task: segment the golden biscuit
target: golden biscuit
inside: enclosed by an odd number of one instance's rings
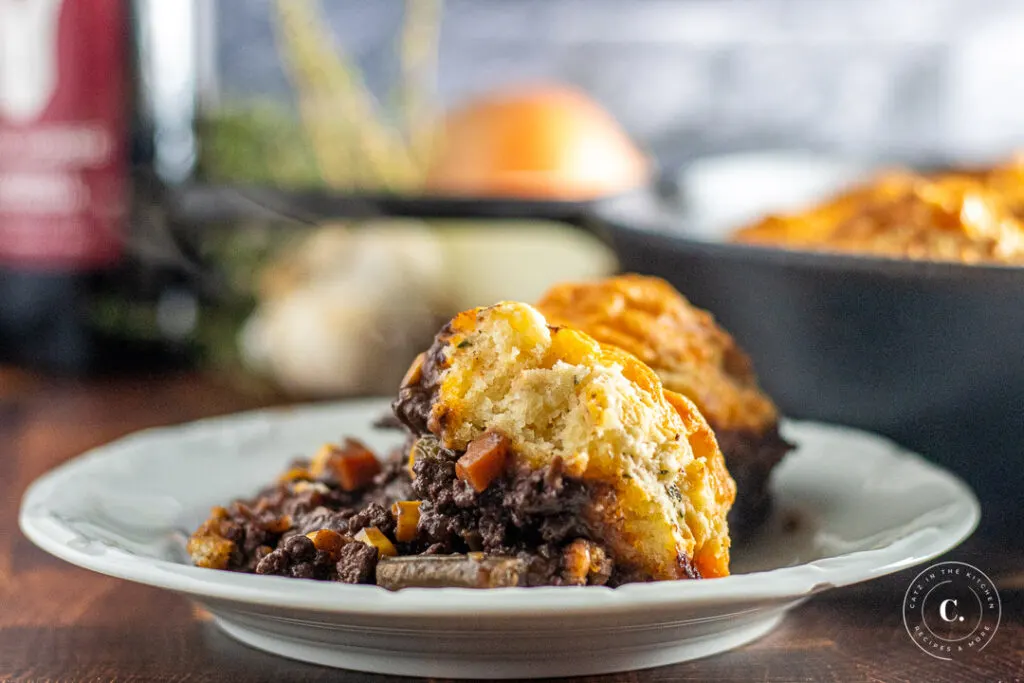
[[[601,344],[577,329],[549,326],[539,311],[524,303],[504,302],[458,314],[438,335],[434,343],[409,374],[395,405],[398,416],[418,435],[433,434],[444,448],[461,453],[486,433],[498,433],[507,438],[509,467],[537,471],[557,462],[566,477],[585,483],[590,496],[584,515],[593,540],[605,545],[618,565],[650,580],[675,579],[694,575],[686,568],[693,565],[704,578],[728,575],[730,541],[726,518],[736,491],[711,430],[691,400],[664,389],[656,373],[628,352]]]
[[[630,352],[654,370],[667,388],[690,398],[715,429],[745,429],[760,430],[776,422],[777,413],[772,401],[759,390],[749,359],[729,334],[717,326],[711,314],[693,306],[668,283],[658,278],[630,274],[593,282],[559,284],[550,289],[536,305],[551,324],[570,326],[582,330],[600,342],[616,346]]]
[[[728,518],[733,536],[741,538],[761,525],[770,513],[771,497],[768,485],[771,471],[792,447],[778,434],[778,413],[772,401],[759,389],[750,360],[730,335],[716,324],[711,314],[695,307],[670,285],[658,278],[630,274],[593,282],[556,284],[536,305],[551,323],[576,327],[604,344],[611,344],[631,352],[657,372],[666,388],[691,398],[713,429],[726,464],[737,485],[737,498]]]

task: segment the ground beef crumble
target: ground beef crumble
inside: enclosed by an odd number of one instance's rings
[[[338,580],[342,582],[356,584],[375,584],[375,571],[378,560],[378,551],[362,543],[349,543],[341,549],[341,557],[336,565]]]
[[[496,480],[484,492],[478,493],[455,475],[455,464],[460,454],[440,447],[428,438],[420,441],[414,468],[413,492],[422,500],[419,527],[420,538],[428,544],[428,552],[444,554],[481,551],[487,554],[517,557],[527,565],[526,585],[561,585],[572,581],[564,577],[563,548],[572,541],[592,538],[583,513],[591,496],[584,484],[563,477],[560,460],[541,471],[522,470],[510,473]],[[613,571],[611,577],[599,577],[601,582],[615,583],[618,577]]]
[[[226,508],[215,508],[213,514],[195,533],[189,543],[189,551],[196,564],[242,572],[354,583],[373,583],[379,551],[351,538],[365,527],[375,527],[393,540],[395,524],[388,506],[395,501],[412,497],[411,481],[402,450],[384,463],[381,471],[363,491],[345,492],[329,479],[286,481],[264,489],[251,499],[236,501]],[[345,543],[335,559],[330,553],[317,549],[306,534],[324,529],[337,532]],[[288,471],[303,468],[307,463],[297,460]]]
[[[479,492],[456,476],[456,463],[462,453],[443,448],[431,435],[416,440],[411,475],[406,455],[412,444],[408,444],[383,463],[381,470],[363,490],[345,491],[328,476],[308,478],[308,461],[296,461],[288,472],[299,473],[259,492],[255,497],[216,509],[190,539],[188,550],[196,565],[256,574],[373,585],[381,550],[355,538],[364,530],[376,528],[400,556],[463,555],[475,553],[519,560],[521,585],[616,585],[650,579],[615,564],[587,523],[587,510],[597,492],[590,485],[564,476],[560,459],[542,470],[508,469]],[[416,538],[399,543],[391,504],[401,500],[420,500]],[[683,573],[693,579],[700,576],[685,558],[681,558]],[[312,541],[322,533],[333,540],[329,549]]]

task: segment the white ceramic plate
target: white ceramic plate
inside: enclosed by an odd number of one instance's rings
[[[973,530],[980,516],[979,504],[968,487],[952,475],[881,438],[851,429],[795,421],[784,425],[784,435],[801,445],[778,469],[772,481],[780,513],[752,545],[734,548],[733,575],[723,579],[635,584],[617,588],[409,589],[393,593],[379,588],[230,573],[189,566],[183,550],[183,534],[203,520],[211,506],[251,493],[273,478],[292,457],[310,454],[323,442],[352,434],[381,449],[394,445],[399,435],[368,426],[387,408],[383,400],[245,414],[138,433],[88,453],[41,477],[26,493],[20,513],[21,529],[38,546],[72,563],[102,573],[187,594],[205,606],[227,633],[252,646],[288,657],[327,665],[382,673],[442,677],[497,678],[595,674],[663,665],[713,654],[744,644],[772,630],[787,610],[817,592],[874,578],[927,560],[955,546]]]

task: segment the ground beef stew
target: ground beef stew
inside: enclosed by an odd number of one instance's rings
[[[311,461],[294,461],[277,482],[252,498],[217,507],[192,536],[187,547],[195,565],[240,572],[347,583],[378,584],[388,588],[419,586],[481,587],[559,585],[613,585],[645,578],[618,572],[606,550],[593,539],[581,512],[588,497],[584,484],[564,478],[557,463],[541,471],[503,469],[480,491],[456,473],[463,454],[443,449],[434,438],[423,437],[377,462],[375,475],[351,487],[337,476],[339,461],[358,456],[366,467],[366,447],[355,440],[326,448]]]

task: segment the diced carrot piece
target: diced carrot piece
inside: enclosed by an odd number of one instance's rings
[[[502,434],[492,431],[488,431],[470,443],[465,454],[456,461],[456,477],[467,482],[476,492],[483,492],[503,471],[507,460],[509,439]]]
[[[341,549],[345,544],[345,540],[342,535],[332,530],[326,529],[322,529],[305,534],[312,542],[317,550],[328,552],[334,560],[339,559]]]
[[[321,476],[328,471],[332,473],[343,490],[352,491],[365,487],[380,472],[381,467],[373,452],[360,442],[353,439],[347,439],[341,447],[330,444],[323,446],[314,458],[310,469],[315,476]]]
[[[363,449],[355,452],[344,453],[339,457],[332,461],[332,468],[342,489],[348,491],[352,491],[366,487],[381,470],[380,463],[371,451]]]
[[[366,446],[353,439],[346,439],[340,454],[331,460],[331,466],[338,479],[338,483],[346,490],[353,490],[367,486],[381,470],[381,465],[370,449]]]
[[[396,539],[401,542],[409,542],[415,539],[418,533],[418,525],[420,514],[420,501],[398,501],[393,504],[391,508],[392,514],[395,518],[396,522]]]
[[[381,557],[398,555],[397,550],[391,541],[376,527],[366,527],[356,534],[354,539],[367,545],[376,548]]]

